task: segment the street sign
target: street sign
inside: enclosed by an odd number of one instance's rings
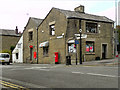
[[[75,40],[75,44],[79,44],[79,41],[77,40]]]
[[[81,34],[75,34],[76,38],[76,39],[80,39],[80,35]],[[87,38],[87,35],[86,34],[82,34],[81,36],[83,36],[81,38]]]

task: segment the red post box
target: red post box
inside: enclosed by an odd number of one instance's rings
[[[55,64],[58,64],[58,52],[55,52]]]
[[[36,59],[37,54],[38,53],[34,52],[34,59]]]

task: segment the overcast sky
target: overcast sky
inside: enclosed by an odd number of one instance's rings
[[[103,16],[105,16],[115,21],[115,0],[0,0],[0,29],[15,29],[16,26],[18,26],[19,31],[23,31],[23,30],[26,25],[28,21],[29,17],[34,17],[44,19],[45,17],[51,9],[53,7],[54,7],[67,10],[71,10],[73,11],[75,7],[79,6],[80,5],[84,5],[85,7],[85,12],[91,14]]]

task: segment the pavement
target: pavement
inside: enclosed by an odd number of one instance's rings
[[[118,58],[114,58],[116,59],[105,59],[101,60],[89,61],[83,62],[82,66],[83,65],[87,65],[94,66],[107,66],[111,65],[109,66],[118,65]]]
[[[118,66],[118,58],[120,61],[120,57],[117,58],[112,59],[108,59],[98,60],[90,61],[82,62],[82,64],[78,64],[80,63],[78,61],[77,65],[75,64],[77,63],[71,63],[71,65],[61,64],[31,64],[21,63],[21,65],[31,65],[35,66],[33,65],[38,66],[40,65],[41,67],[41,65],[51,67],[51,68],[54,67],[59,67],[68,66]],[[19,63],[11,63],[11,65],[17,64]]]

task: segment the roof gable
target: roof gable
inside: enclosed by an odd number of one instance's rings
[[[43,20],[43,19],[36,18],[32,17],[30,17],[25,27],[26,28],[32,20],[35,24],[34,23],[34,27],[38,27],[39,25]]]

